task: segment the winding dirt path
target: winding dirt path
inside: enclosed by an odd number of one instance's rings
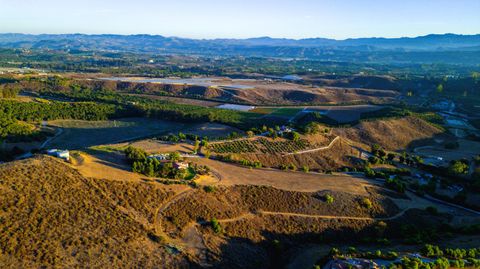
[[[298,155],[308,153],[325,150],[330,149],[340,138],[340,136],[336,136],[329,144],[329,145],[313,149],[306,150],[297,152],[284,154],[283,156],[296,155]]]

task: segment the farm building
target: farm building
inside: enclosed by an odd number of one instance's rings
[[[283,76],[282,79],[282,80],[287,81],[300,81],[304,80],[300,77],[296,75],[285,75],[287,76]]]
[[[69,152],[68,150],[50,149],[51,150],[47,150],[47,154],[51,156],[53,156],[68,161],[70,157]]]
[[[170,158],[169,154],[153,154],[155,155],[151,155],[146,158],[151,159],[155,159],[159,161],[164,161],[169,159]]]
[[[375,269],[380,267],[374,262],[370,260],[354,258],[350,258],[348,259],[339,259],[335,260],[330,263],[329,269],[346,269],[350,268],[357,269]]]
[[[188,169],[189,165],[188,163],[182,162],[175,162],[173,166],[174,166],[175,169],[183,170],[184,169]]]

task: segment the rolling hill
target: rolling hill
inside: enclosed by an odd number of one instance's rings
[[[273,57],[318,59],[328,61],[401,63],[406,62],[478,64],[479,60],[480,35],[457,35],[453,34],[435,35],[430,35],[412,38],[366,38],[339,40],[321,38],[299,39],[282,39],[266,37],[245,39],[204,39],[200,40],[154,35],[98,35],[68,34],[52,35],[0,34],[0,47],[6,48],[29,49],[67,50],[71,51],[78,50],[108,51],[161,54],[166,53],[173,53],[208,55]]]

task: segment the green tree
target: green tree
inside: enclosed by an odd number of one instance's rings
[[[178,161],[181,157],[180,153],[176,152],[171,152],[169,155],[169,159],[173,161]]]
[[[452,161],[448,169],[449,173],[455,175],[460,175],[468,173],[469,169],[469,165],[466,163],[462,161],[456,160],[457,161]]]
[[[193,153],[194,152],[196,154],[198,152],[200,144],[200,142],[197,138],[194,143]]]
[[[324,197],[325,202],[329,204],[332,204],[334,201],[334,197],[332,195],[328,194],[327,193]]]
[[[305,165],[302,167],[303,172],[308,173],[309,171],[309,167]]]
[[[443,93],[444,89],[444,88],[443,84],[439,84],[437,87],[437,92],[439,93]]]
[[[292,139],[294,142],[298,142],[300,139],[300,134],[297,132],[292,132]]]

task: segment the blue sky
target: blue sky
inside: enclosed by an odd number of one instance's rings
[[[156,0],[136,0],[132,1],[120,0],[84,0],[80,1],[60,0],[0,0],[0,32],[43,33],[74,33],[155,34],[195,38],[240,38],[266,36],[295,38],[324,37],[340,39],[351,37],[392,37],[425,35],[431,33],[446,33],[475,34],[480,33],[480,0],[318,0]]]

